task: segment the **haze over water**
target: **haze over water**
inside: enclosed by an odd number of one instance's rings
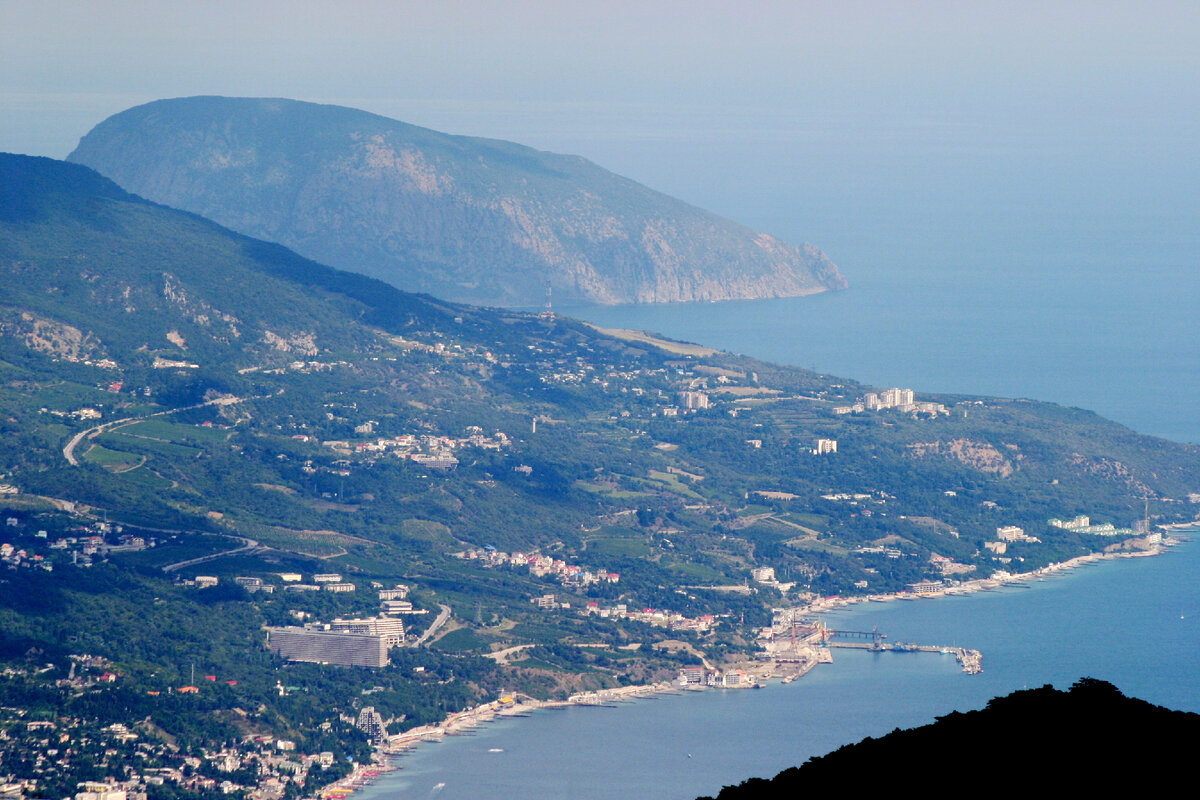
[[[836,261],[851,285],[847,291],[796,299],[708,304],[571,308],[564,310],[605,326],[642,329],[874,384],[910,386],[916,390],[1027,397],[1087,408],[1144,433],[1200,443],[1200,190],[1192,156],[1194,141],[1186,136],[1154,137],[1154,152],[1125,153],[1131,141],[1150,144],[1126,129],[1123,136],[1069,135],[1088,123],[1082,119],[1036,135],[1009,124],[933,125],[926,141],[911,133],[902,141],[889,140],[887,132],[919,127],[920,119],[902,116],[859,130],[851,120],[829,122],[788,141],[750,132],[742,165],[748,182],[738,185],[721,169],[715,186],[687,185],[696,200],[793,241],[813,240]],[[794,167],[799,187],[768,177],[772,164]]]
[[[639,328],[876,384],[935,391],[1024,396],[1088,408],[1145,433],[1200,443],[1200,263],[1200,48],[1200,5],[1166,0],[1134,3],[762,2],[748,9],[728,3],[642,3],[250,4],[86,4],[52,1],[6,5],[0,32],[0,149],[63,158],[89,128],[108,115],[157,98],[205,94],[288,97],[354,106],[448,132],[504,138],[559,152],[575,153],[654,188],[790,241],[815,243],[841,267],[851,289],[808,298],[703,305],[562,309],[607,326]],[[949,658],[848,654],[788,687],[649,701],[612,710],[579,709],[497,724],[478,735],[421,750],[362,799],[692,797],[752,775],[765,775],[856,738],[922,722],[951,709],[976,707],[995,694],[1052,680],[1061,687],[1087,673],[1152,701],[1200,712],[1198,542],[1163,558],[1110,563],[1031,589],[854,611],[846,622],[921,641],[981,648],[985,674],[963,677]]]

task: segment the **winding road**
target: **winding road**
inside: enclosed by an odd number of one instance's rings
[[[412,647],[418,647],[422,645],[432,637],[449,619],[452,612],[450,607],[443,604],[439,604],[441,611],[430,627],[426,630],[424,634],[413,643]]]
[[[243,542],[243,545],[237,548],[190,559],[161,567],[162,571],[168,573],[186,567],[243,553],[247,554],[260,551],[265,551],[271,549],[266,547],[260,547],[257,541],[249,538],[234,536],[228,536]]]
[[[103,423],[75,434],[63,448],[63,454],[70,465],[77,466],[81,463],[75,455],[75,450],[84,439],[94,439],[102,433],[130,424],[160,416],[172,414],[182,411],[215,405],[231,405],[242,402],[247,398],[229,397],[221,397],[190,406],[170,409],[138,417],[132,417]]]

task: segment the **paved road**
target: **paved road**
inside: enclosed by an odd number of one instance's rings
[[[270,548],[261,548],[256,540],[234,536],[229,537],[241,541],[243,545],[232,550],[215,553],[163,566],[162,571],[168,573],[186,567],[210,561],[243,553],[247,554],[261,550],[265,550]]]
[[[441,611],[430,627],[412,646],[417,647],[422,645],[432,637],[449,619],[452,612],[450,607],[443,604],[439,604]]]
[[[133,417],[107,422],[82,431],[73,436],[63,448],[63,455],[71,466],[78,466],[80,462],[74,454],[77,447],[84,438],[93,439],[102,433],[124,425],[130,424],[155,417],[213,405],[231,405],[236,403],[243,402],[244,398],[230,397],[221,397],[195,405],[166,410],[139,417]]]
[[[501,665],[509,665],[510,657],[525,650],[537,646],[534,644],[521,644],[498,651],[489,653],[484,653],[485,657],[491,658]]]

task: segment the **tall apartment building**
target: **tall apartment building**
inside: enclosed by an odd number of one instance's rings
[[[357,727],[369,736],[373,742],[380,743],[385,738],[387,733],[385,725],[381,715],[377,712],[373,706],[366,706],[361,710],[357,720]]]
[[[339,633],[352,633],[373,636],[382,636],[386,638],[388,647],[402,646],[404,642],[405,632],[403,620],[397,618],[383,617],[374,617],[359,619],[336,619],[328,625],[331,631]]]
[[[387,652],[388,648],[387,636],[355,633],[339,632],[293,627],[268,627],[267,647],[288,660],[349,666],[384,667],[389,663]]]

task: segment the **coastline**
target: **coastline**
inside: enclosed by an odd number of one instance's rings
[[[1065,572],[1107,560],[1156,556],[1179,543],[1178,539],[1168,537],[1160,543],[1150,545],[1142,549],[1091,553],[1022,573],[1004,573],[997,577],[980,578],[926,592],[899,592],[847,597],[822,598],[795,610],[797,614],[816,614],[835,610],[865,602],[889,602],[897,600],[928,599],[987,591],[1047,578]],[[1163,526],[1178,532],[1197,529],[1197,523],[1181,523],[1177,525]]]
[[[393,759],[413,751],[423,742],[441,742],[447,736],[469,734],[486,723],[507,717],[529,716],[535,710],[565,708],[576,705],[610,707],[617,703],[664,694],[679,694],[703,687],[682,687],[676,682],[661,682],[575,694],[565,700],[542,701],[523,695],[515,694],[450,715],[439,723],[420,727],[390,737],[376,752],[391,765],[388,769],[402,769]],[[908,591],[865,596],[824,598],[796,609],[795,614],[816,614],[838,610],[867,602],[886,602],[905,599],[923,599],[993,590],[1069,573],[1077,568],[1119,558],[1137,558],[1161,554],[1181,542],[1181,538],[1172,536],[1144,550],[1092,553],[1031,571],[1005,575],[999,578],[978,579],[919,596]],[[822,661],[811,661],[793,666],[799,669],[775,672],[773,659],[753,663],[749,662],[731,667],[751,668],[761,676],[764,683],[771,678],[782,678],[781,683],[787,684],[806,674]],[[1200,523],[1161,526],[1173,533],[1200,532]],[[371,777],[346,791],[337,792],[341,797],[359,787],[371,783]],[[330,797],[322,791],[320,797]]]
[[[421,726],[389,737],[380,750],[391,755],[399,755],[410,751],[423,742],[440,741],[446,736],[467,734],[482,725],[500,718],[528,716],[531,711],[564,708],[572,706],[605,706],[658,694],[678,693],[682,688],[669,681],[599,690],[572,695],[565,700],[538,700],[527,695],[516,693],[452,714],[437,724]]]

